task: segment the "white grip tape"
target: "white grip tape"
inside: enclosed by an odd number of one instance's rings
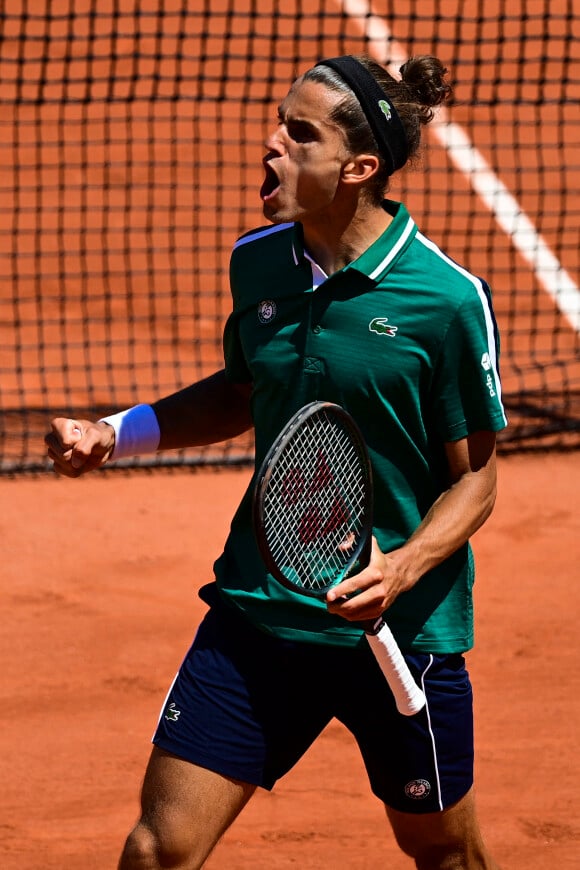
[[[157,418],[152,407],[147,404],[139,404],[121,412],[102,418],[98,422],[105,422],[112,426],[115,432],[115,444],[111,459],[127,458],[146,453],[151,453],[157,450],[160,440],[160,430]]]
[[[403,715],[410,716],[420,711],[426,704],[425,695],[415,681],[389,627],[383,622],[377,634],[366,634],[367,640],[392,691],[398,711]]]

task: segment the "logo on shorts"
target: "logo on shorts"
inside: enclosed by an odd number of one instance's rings
[[[258,304],[258,318],[261,324],[266,324],[270,322],[275,318],[277,311],[277,307],[275,301],[271,300],[264,300]]]
[[[176,709],[174,701],[167,706],[165,711],[164,718],[170,721],[177,722],[181,712],[180,710]]]
[[[405,795],[410,798],[416,800],[421,800],[427,798],[431,791],[431,785],[427,780],[421,779],[417,779],[409,782],[404,789]]]

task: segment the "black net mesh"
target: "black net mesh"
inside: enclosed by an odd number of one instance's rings
[[[491,283],[502,336],[504,397],[512,426],[501,436],[500,450],[580,446],[580,308],[578,284],[580,185],[580,24],[572,2],[525,0],[487,4],[415,0],[404,3],[309,0],[13,0],[0,13],[0,472],[46,469],[42,436],[55,413],[95,417],[141,401],[150,402],[213,371],[222,365],[221,334],[230,307],[227,274],[230,249],[237,235],[263,222],[259,197],[263,141],[292,79],[321,57],[363,51],[396,68],[413,53],[434,53],[450,68],[456,99],[431,127],[422,171],[402,172],[391,193],[406,202],[421,228],[454,258]],[[248,438],[207,448],[140,460],[137,464],[228,464],[248,461],[253,448]]]

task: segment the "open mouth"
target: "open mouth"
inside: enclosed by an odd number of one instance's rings
[[[280,188],[280,181],[275,171],[268,162],[264,161],[265,178],[260,190],[260,195],[263,201],[267,201],[277,194]]]

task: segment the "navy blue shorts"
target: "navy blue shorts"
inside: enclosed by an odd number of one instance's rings
[[[153,743],[164,750],[220,774],[269,789],[296,763],[334,716],[350,730],[359,745],[373,793],[389,806],[402,812],[420,813],[440,811],[465,795],[473,782],[473,735],[472,690],[462,655],[406,654],[406,660],[427,697],[427,707],[411,718],[399,714],[385,680],[366,642],[353,649],[281,641],[260,631],[221,603],[215,603],[206,615],[163,705]]]

